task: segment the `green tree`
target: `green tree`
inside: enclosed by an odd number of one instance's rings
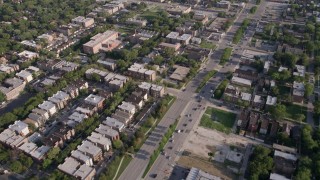
[[[300,122],[304,121],[306,117],[305,116],[304,114],[297,114],[296,116],[296,120]]]
[[[123,146],[123,144],[121,140],[117,140],[113,141],[113,147],[118,150],[122,148]]]
[[[307,96],[307,98],[312,95],[314,90],[314,86],[312,84],[308,83],[306,83],[305,86],[305,94],[304,94],[306,98]]]
[[[15,161],[10,164],[10,168],[13,172],[18,173],[20,173],[24,171],[23,165],[22,165],[20,161]]]
[[[0,102],[2,102],[6,101],[6,97],[0,90]]]
[[[50,159],[55,159],[58,154],[59,154],[60,150],[60,148],[58,147],[53,147],[47,154],[47,158]]]
[[[281,120],[285,117],[287,113],[286,110],[286,106],[281,104],[277,104],[277,105],[272,107],[270,111],[271,115],[276,119]]]

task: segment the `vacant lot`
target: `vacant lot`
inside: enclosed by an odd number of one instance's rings
[[[205,113],[202,117],[200,122],[200,126],[207,127],[205,128],[215,129],[221,132],[223,132],[229,134],[231,131],[235,121],[236,116],[234,113],[228,112],[210,107],[208,107]]]
[[[303,121],[303,122],[306,121],[307,113],[307,109],[306,107],[293,104],[291,105],[287,104],[289,105],[286,105],[286,113],[287,111],[286,116],[287,118],[295,120],[295,116],[296,118],[298,114],[303,114],[305,117]]]

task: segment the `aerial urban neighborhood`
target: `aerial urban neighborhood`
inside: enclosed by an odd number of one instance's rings
[[[0,179],[59,180],[79,179],[84,180],[139,180],[143,179],[196,180],[303,180],[320,179],[320,1],[275,0],[70,0],[0,0]]]

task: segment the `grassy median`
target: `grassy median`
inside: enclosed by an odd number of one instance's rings
[[[150,157],[149,163],[148,164],[143,174],[142,178],[144,178],[147,174],[156,160],[159,155],[163,149],[164,147],[167,143],[170,137],[171,137],[175,130],[178,123],[178,120],[177,120],[173,123],[175,124],[170,125],[169,129],[168,130],[163,137],[159,145],[159,146]]]
[[[217,71],[213,70],[211,71],[205,75],[205,76],[196,90],[196,91],[198,94],[201,90],[210,79],[212,77],[216,74]]]
[[[233,48],[228,48],[230,47],[226,48],[225,48],[222,55],[220,59],[220,63],[218,64],[223,65],[228,61],[229,61],[230,58],[232,53]]]

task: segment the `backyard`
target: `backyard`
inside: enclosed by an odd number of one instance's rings
[[[304,122],[306,121],[307,113],[307,109],[306,107],[293,104],[287,104],[286,107],[286,115],[285,117],[290,119],[297,120],[295,119],[299,113],[300,114],[301,114],[305,116],[303,120],[301,121]]]
[[[205,114],[202,117],[200,122],[200,126],[207,127],[205,128],[215,129],[221,132],[223,132],[229,134],[231,131],[235,121],[236,115],[236,114],[217,109],[210,107],[209,106],[206,110]]]

